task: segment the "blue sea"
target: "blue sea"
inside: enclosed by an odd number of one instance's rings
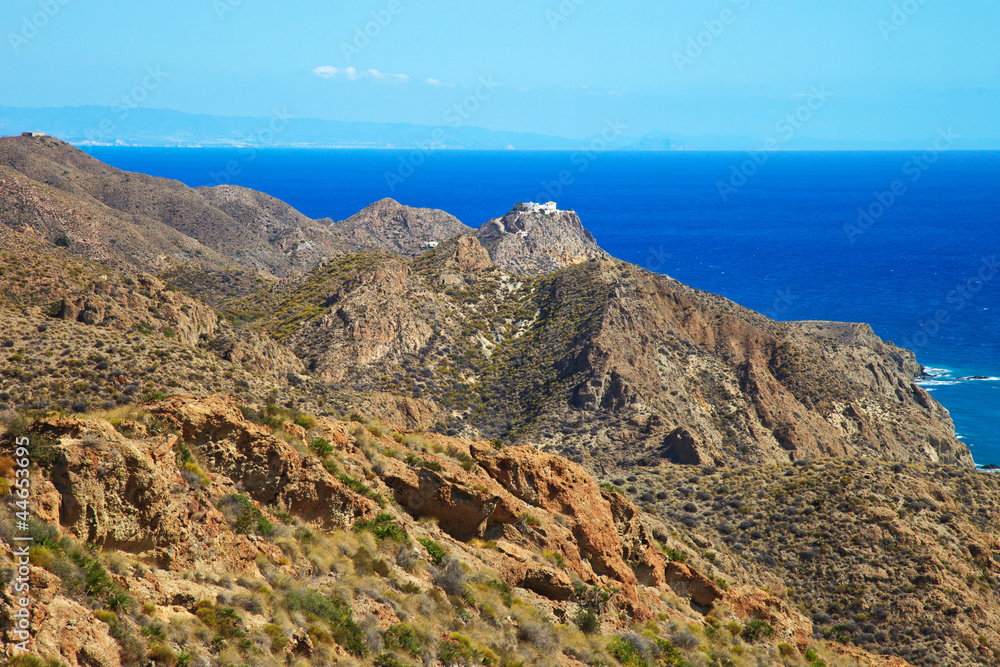
[[[317,150],[271,149],[162,149],[88,148],[95,157],[123,169],[172,178],[193,186],[232,182],[282,198],[310,217],[344,219],[378,199],[390,196],[407,205],[445,209],[473,227],[504,213],[517,201],[557,201],[561,208],[573,208],[610,254],[728,298],[780,320],[816,319],[869,322],[881,337],[914,350],[933,377],[919,382],[950,410],[960,434],[981,466],[1000,461],[1000,152],[829,153],[618,153]]]

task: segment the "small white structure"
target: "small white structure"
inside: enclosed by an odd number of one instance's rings
[[[543,204],[532,202],[525,203],[524,206],[525,210],[532,213],[551,213],[558,212],[557,203],[551,201]]]
[[[439,246],[440,242],[436,241],[424,241],[421,246],[422,249],[430,249],[435,248]]]
[[[527,238],[529,233],[525,230],[520,230],[516,232],[516,235],[523,238]]]
[[[43,133],[37,132],[23,132],[22,135],[24,137],[43,137],[47,136]]]

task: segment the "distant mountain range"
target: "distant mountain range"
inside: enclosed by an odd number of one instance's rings
[[[574,150],[590,146],[591,141],[528,133],[498,132],[476,127],[438,127],[399,123],[352,122],[290,117],[285,110],[277,109],[269,118],[225,117],[186,113],[163,109],[130,109],[94,106],[55,108],[22,108],[0,107],[0,134],[17,134],[27,131],[45,132],[75,145],[190,146],[272,146],[276,147],[400,149],[416,148],[439,149],[469,149]],[[638,139],[632,138],[620,143],[622,148]]]
[[[90,106],[50,108],[0,107],[0,136],[32,131],[47,133],[77,146],[96,145],[185,147],[268,146],[290,148],[443,149],[489,150],[603,150],[666,151],[684,150],[737,151],[763,150],[769,145],[765,141],[744,136],[726,135],[689,136],[659,131],[636,136],[622,134],[578,139],[533,133],[498,131],[468,126],[433,126],[404,123],[384,123],[295,118],[278,108],[269,117],[229,117],[193,114],[166,109]],[[776,145],[781,150],[923,150],[931,147],[936,137],[895,141],[831,140],[795,137]],[[1000,149],[1000,139],[978,139],[962,137],[953,142],[951,149]]]

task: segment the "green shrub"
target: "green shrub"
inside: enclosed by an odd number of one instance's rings
[[[497,579],[485,581],[483,585],[498,591],[505,606],[510,607],[514,604],[514,598],[512,588],[508,583]]]
[[[289,644],[289,640],[280,626],[272,623],[264,626],[263,631],[271,641],[271,649],[272,653],[277,653],[283,651],[285,647]]]
[[[418,457],[413,454],[408,454],[405,460],[406,464],[412,467],[420,467],[431,470],[435,472],[442,472],[443,469],[439,462],[433,461],[429,461],[422,458]]]
[[[657,658],[657,667],[688,667],[689,663],[684,658],[682,654],[669,640],[658,638],[654,641],[660,650],[660,654]]]
[[[47,435],[41,434],[34,434],[29,437],[29,444],[26,446],[29,451],[29,457],[32,464],[37,466],[43,470],[50,468],[55,462],[59,456],[60,452],[56,440]]]
[[[196,475],[199,479],[202,486],[206,488],[211,486],[211,479],[195,461],[191,460],[184,463],[184,469]]]
[[[772,636],[774,631],[771,625],[765,621],[757,619],[753,619],[746,624],[741,633],[741,635],[746,641],[753,642]]]
[[[317,427],[317,420],[313,416],[306,414],[298,414],[294,420],[296,424],[308,430]]]
[[[118,622],[118,616],[112,612],[103,609],[99,609],[94,611],[94,616],[99,620],[104,622],[109,625]]]
[[[425,647],[429,644],[430,638],[416,630],[411,626],[405,623],[399,623],[387,629],[384,635],[384,640],[386,647],[391,650],[404,651],[415,657],[422,656]]]
[[[409,544],[410,540],[406,532],[394,519],[388,512],[383,512],[378,514],[376,518],[372,520],[360,520],[354,523],[354,528],[355,532],[360,532],[369,531],[380,541],[387,539],[391,539],[404,544]]]
[[[565,559],[561,553],[546,548],[543,552],[543,557],[552,564],[562,569],[565,569],[566,565]]]
[[[685,562],[687,559],[687,554],[684,553],[674,548],[663,545],[663,550],[665,554],[671,561],[676,562]]]
[[[299,611],[316,616],[329,624],[332,638],[347,651],[357,657],[363,657],[369,653],[364,630],[354,621],[350,604],[342,597],[335,594],[323,595],[313,590],[292,588],[285,593],[285,609],[291,612]]]
[[[440,544],[429,538],[420,538],[417,541],[426,548],[433,564],[440,565],[447,553],[446,551]]]
[[[622,492],[610,483],[606,482],[600,484],[599,488],[609,494],[623,496]]]
[[[495,664],[490,658],[496,658],[487,648],[488,654],[473,645],[471,638],[458,632],[452,632],[449,639],[441,642],[438,649],[438,659],[445,665],[468,665]]]
[[[374,491],[362,482],[345,474],[339,474],[338,480],[353,491],[358,494],[369,498],[373,500],[381,507],[385,508],[385,501],[380,494]]]
[[[310,448],[315,454],[321,458],[327,458],[332,454],[334,450],[331,444],[325,439],[321,437],[311,439],[310,444]]]
[[[245,631],[241,620],[236,612],[235,608],[215,605],[210,600],[201,600],[195,606],[195,614],[203,623],[216,632],[219,637],[226,639],[245,636]]]
[[[610,641],[607,648],[609,653],[625,667],[649,667],[647,662],[643,659],[639,651],[633,644],[622,637],[616,637]]]
[[[151,645],[148,651],[148,656],[154,663],[171,667],[176,663],[177,657],[169,647],[161,643]]]
[[[273,525],[252,502],[246,496],[231,494],[220,500],[220,509],[231,507],[236,509],[233,521],[233,528],[235,532],[247,535],[254,533],[264,536],[269,536],[273,531]]]
[[[592,634],[598,629],[600,622],[598,615],[592,607],[581,607],[575,616],[574,621],[580,630],[586,634]]]

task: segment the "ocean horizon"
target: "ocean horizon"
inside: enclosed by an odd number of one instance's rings
[[[612,255],[706,291],[717,293],[777,320],[831,320],[869,323],[880,337],[913,350],[929,375],[917,381],[951,412],[958,432],[979,465],[1000,464],[1000,339],[997,333],[1000,291],[1000,151],[726,153],[722,152],[398,151],[384,150],[84,147],[87,152],[115,167],[175,179],[193,187],[230,183],[259,190],[289,203],[309,217],[340,220],[387,196],[407,205],[443,209],[474,228],[505,213],[518,201],[556,201],[562,209],[574,209],[602,247]]]

